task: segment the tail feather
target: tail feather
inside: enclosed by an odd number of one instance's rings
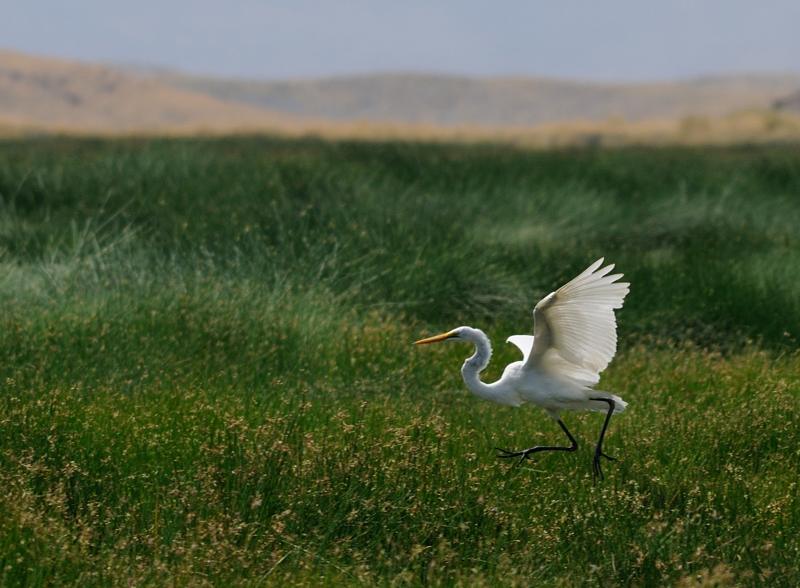
[[[592,391],[591,398],[606,398],[614,401],[614,414],[618,414],[623,412],[626,410],[628,403],[618,396],[604,391]],[[589,400],[590,405],[589,410],[596,412],[608,412],[608,403],[601,401],[595,401]]]

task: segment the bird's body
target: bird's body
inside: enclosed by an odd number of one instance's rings
[[[487,384],[480,380],[480,372],[488,366],[491,353],[490,341],[483,331],[469,327],[460,327],[462,339],[473,342],[476,347],[476,353],[465,361],[461,371],[464,382],[468,389],[478,396],[499,404],[517,407],[529,403],[540,406],[556,419],[561,411],[576,411],[585,410],[606,412],[607,407],[604,403],[591,399],[600,396],[615,399],[615,412],[622,412],[627,404],[618,396],[593,389],[581,382],[537,365],[526,367],[526,360],[534,338],[530,336],[520,335],[509,337],[508,341],[518,346],[523,353],[523,360],[507,364],[500,379],[493,383]],[[516,340],[523,337],[529,338],[531,345],[524,349]]]
[[[578,446],[559,416],[562,411],[597,411],[606,413],[606,419],[597,447],[594,466],[596,475],[603,476],[599,463],[602,452],[602,439],[612,414],[623,412],[628,404],[615,394],[593,389],[599,381],[599,375],[612,359],[616,351],[616,324],[614,310],[621,307],[630,284],[617,282],[622,274],[608,275],[614,265],[603,267],[600,259],[571,281],[542,299],[534,308],[534,335],[515,335],[507,339],[523,353],[523,359],[508,365],[498,381],[488,384],[481,381],[480,373],[489,363],[492,351],[489,339],[481,330],[466,326],[416,342],[422,344],[451,339],[472,342],[476,351],[463,364],[461,371],[466,387],[479,397],[504,405],[515,406],[530,403],[541,407],[556,420],[572,442],[572,447],[534,447],[518,452],[502,450],[502,457],[520,457],[524,459],[534,453],[547,450],[574,451]]]

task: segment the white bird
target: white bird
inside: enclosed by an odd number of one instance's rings
[[[571,446],[536,446],[517,451],[499,449],[501,458],[520,457],[520,462],[536,453],[546,451],[576,451],[578,444],[560,417],[563,410],[605,412],[606,416],[596,445],[593,463],[593,476],[602,479],[601,458],[615,460],[602,451],[603,439],[612,414],[623,412],[628,404],[617,395],[593,389],[616,352],[617,343],[615,309],[621,308],[629,289],[629,283],[618,282],[622,274],[609,275],[615,265],[602,266],[602,257],[572,280],[539,301],[533,311],[534,335],[513,335],[506,340],[519,348],[524,359],[507,365],[499,381],[489,384],[480,381],[480,373],[488,365],[491,355],[490,339],[481,330],[465,326],[415,342],[419,345],[449,340],[472,342],[476,351],[463,364],[461,371],[466,387],[477,396],[500,404],[514,406],[530,403],[540,406],[555,420],[571,442]]]

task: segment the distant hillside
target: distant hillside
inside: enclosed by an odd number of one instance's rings
[[[800,88],[800,76],[784,75],[746,75],[702,78],[675,82],[624,84],[591,83],[546,79],[487,79],[411,74],[382,74],[303,81],[250,81],[186,76],[162,71],[153,73],[154,78],[179,88],[204,93],[224,100],[241,102],[299,116],[315,116],[329,119],[452,125],[527,126],[556,122],[581,120],[596,121],[619,117],[631,121],[650,119],[671,119],[688,116],[719,116],[743,109],[769,108],[774,101]]]
[[[240,103],[229,103],[210,95],[175,87],[153,78],[145,78],[108,67],[26,55],[8,51],[0,51],[0,126],[4,127],[91,132],[123,132],[195,128],[211,130],[258,126],[267,127],[283,124],[286,115],[276,115],[264,109]]]
[[[785,96],[774,102],[774,109],[800,113],[800,90],[787,96]]]
[[[800,141],[800,116],[792,111],[792,96],[800,87],[800,76],[776,75],[733,76],[648,84],[601,84],[542,79],[482,79],[414,74],[381,74],[306,81],[249,81],[194,77],[161,69],[97,65],[32,56],[0,50],[0,136],[55,132],[109,134],[183,134],[263,132],[336,138],[467,141],[499,141],[536,146],[594,145]],[[784,111],[770,109],[786,104]]]

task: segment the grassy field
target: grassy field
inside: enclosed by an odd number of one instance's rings
[[[0,142],[0,585],[20,585],[518,585],[697,585],[800,585],[800,353],[800,154],[791,148],[753,148],[528,152],[494,146],[334,143],[243,138],[157,141],[28,140]],[[605,465],[606,481],[592,484],[591,447],[603,420],[600,415],[565,415],[582,448],[576,454],[546,455],[516,468],[496,459],[494,449],[561,441],[561,433],[540,409],[497,407],[469,396],[457,372],[469,348],[454,345],[415,349],[412,340],[463,324],[483,328],[495,341],[495,356],[483,379],[492,381],[517,354],[504,337],[529,331],[532,304],[601,255],[616,263],[633,285],[619,318],[620,351],[601,382],[631,403],[626,413],[613,419],[606,448],[621,461]]]

